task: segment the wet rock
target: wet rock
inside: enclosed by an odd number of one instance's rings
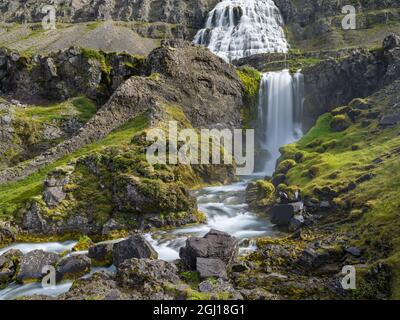
[[[160,260],[142,259],[133,258],[122,263],[118,268],[116,277],[118,285],[124,288],[129,289],[136,290],[143,294],[147,294],[148,295],[154,293],[154,289],[158,288],[165,283],[177,284],[180,280],[177,267],[173,264],[165,261]]]
[[[17,250],[11,249],[0,256],[0,289],[5,287],[8,284],[13,281],[13,278],[16,272],[23,255],[21,251]]]
[[[118,243],[114,244],[113,251],[113,264],[118,267],[122,263],[126,260],[133,258],[144,259],[157,259],[158,255],[149,242],[141,235],[134,235],[129,238]]]
[[[226,265],[223,261],[219,259],[207,258],[199,258],[198,256],[196,265],[196,269],[199,273],[201,279],[210,278],[218,278],[227,279],[227,276]]]
[[[17,281],[22,283],[32,281],[36,281],[41,279],[44,275],[42,271],[45,266],[55,266],[60,258],[58,254],[46,252],[42,250],[34,250],[24,255],[21,261],[19,270],[16,277]]]
[[[301,265],[306,268],[315,269],[319,268],[324,265],[330,264],[334,262],[340,261],[343,255],[343,249],[339,247],[314,247],[310,246],[303,251],[299,257],[298,262]]]
[[[109,242],[105,242],[99,243],[89,248],[88,256],[92,259],[94,265],[99,266],[109,266],[113,264],[113,250],[114,244],[117,242],[113,241],[107,241]]]
[[[197,258],[206,258],[221,259],[228,267],[234,260],[235,262],[238,252],[238,243],[237,239],[224,232],[212,230],[202,238],[193,237],[186,240],[186,246],[180,249],[180,257],[188,268],[195,270],[197,263]]]
[[[304,210],[304,205],[301,201],[296,203],[282,204],[278,204],[272,207],[272,208],[269,214],[272,223],[279,226],[288,226],[295,215],[300,213]]]
[[[90,272],[91,264],[91,259],[85,255],[71,255],[63,258],[58,262],[56,270],[57,274],[57,280],[59,281],[69,279],[77,279]]]

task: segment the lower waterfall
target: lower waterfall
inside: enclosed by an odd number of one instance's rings
[[[261,147],[269,154],[262,172],[267,175],[272,175],[275,170],[275,164],[280,155],[279,149],[284,145],[292,143],[299,139],[302,135],[302,118],[304,98],[304,82],[303,75],[299,72],[293,75],[290,74],[289,70],[283,70],[279,72],[271,72],[263,74],[260,85],[258,116],[259,122],[258,127],[261,132]]]

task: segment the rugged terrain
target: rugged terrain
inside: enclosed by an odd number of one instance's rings
[[[292,48],[289,54],[261,54],[228,64],[206,49],[190,44],[195,32],[203,26],[207,14],[217,1],[119,0],[67,0],[58,2],[58,29],[45,31],[40,27],[42,1],[0,1],[0,63],[0,247],[19,241],[80,240],[73,251],[88,251],[87,255],[54,254],[38,250],[26,254],[14,249],[0,256],[0,288],[14,282],[21,283],[40,280],[42,264],[55,265],[59,281],[74,280],[72,288],[58,299],[400,299],[399,260],[398,174],[400,151],[400,37],[399,1],[352,1],[357,9],[357,30],[343,31],[340,26],[346,1],[276,0],[286,23],[285,31]],[[156,253],[141,233],[205,222],[192,191],[206,185],[230,183],[235,180],[234,166],[190,165],[150,165],[146,159],[146,131],[155,127],[165,130],[167,121],[175,120],[181,128],[251,128],[256,122],[260,72],[284,68],[302,69],[305,79],[304,129],[309,132],[297,143],[282,147],[274,176],[248,184],[247,199],[253,210],[270,217],[283,233],[280,238],[258,238],[256,252],[238,257],[238,242],[232,237],[213,229],[205,238],[188,240],[177,263],[158,261]],[[357,290],[345,291],[340,285],[342,266],[353,265],[357,271]],[[97,273],[88,279],[80,278],[94,267],[117,266],[117,273]],[[44,295],[29,298],[50,299]]]

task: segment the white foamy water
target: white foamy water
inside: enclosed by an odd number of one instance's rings
[[[76,245],[77,241],[67,241],[62,243],[60,242],[38,243],[16,243],[1,249],[0,250],[0,255],[1,255],[11,249],[15,249],[19,250],[24,254],[25,254],[31,251],[38,250],[42,250],[48,252],[61,253],[71,249]]]
[[[299,139],[302,135],[301,121],[304,98],[304,86],[303,75],[299,72],[292,76],[287,69],[279,72],[271,72],[263,74],[260,86],[259,103],[259,112],[260,126],[264,131],[262,145],[263,149],[269,153],[269,157],[265,165],[263,172],[267,175],[272,175],[275,170],[276,161],[280,156],[279,149],[284,145],[292,143]]]
[[[278,8],[272,0],[225,0],[218,3],[214,9],[208,15],[204,29],[199,30],[194,39],[194,43],[207,46],[213,52],[227,61],[231,61],[256,54],[263,53],[280,52],[284,53],[288,52],[288,44],[285,38],[283,27],[283,19]]]
[[[251,211],[245,201],[245,191],[247,186],[247,182],[218,187],[211,187],[200,190],[197,195],[199,210],[205,214],[207,218],[207,223],[193,226],[180,228],[169,232],[157,232],[151,235],[146,235],[147,238],[159,254],[159,258],[168,261],[172,261],[179,258],[179,249],[184,246],[187,238],[193,236],[202,237],[212,229],[226,232],[235,237],[242,243],[240,250],[242,253],[256,250],[255,243],[250,240],[252,239],[267,235],[271,236],[277,234],[277,232],[268,220]]]

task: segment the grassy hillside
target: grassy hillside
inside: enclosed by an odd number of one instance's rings
[[[360,281],[354,297],[377,297],[378,293],[385,285],[386,278],[378,280],[368,280],[363,270],[385,266],[390,266],[389,278],[392,298],[400,298],[400,221],[399,217],[400,199],[398,195],[400,191],[400,124],[389,126],[380,125],[381,119],[388,115],[396,114],[398,101],[395,93],[400,88],[398,82],[364,100],[356,99],[348,106],[333,110],[332,113],[321,116],[314,127],[297,143],[282,148],[281,165],[290,161],[294,166],[287,172],[285,183],[291,187],[295,186],[300,188],[307,202],[316,205],[322,201],[328,201],[330,205],[330,213],[327,218],[336,233],[350,235],[352,244],[363,250],[363,258],[358,261]],[[344,123],[339,132],[337,125],[338,121]]]

